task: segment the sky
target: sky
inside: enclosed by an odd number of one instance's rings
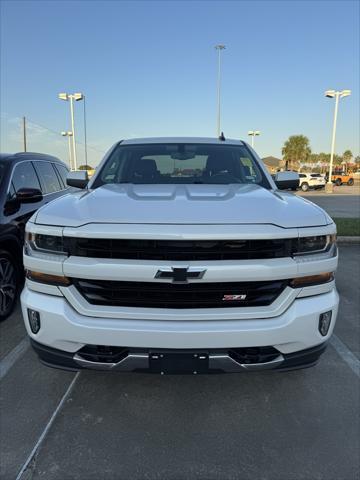
[[[86,114],[89,163],[95,166],[112,144],[124,138],[162,136],[216,136],[217,95],[217,53],[213,46],[220,43],[227,45],[222,54],[222,100],[221,127],[226,137],[248,139],[247,130],[261,130],[261,135],[255,139],[255,148],[261,157],[272,155],[280,158],[283,144],[290,135],[303,134],[308,137],[313,152],[330,152],[334,101],[323,97],[326,89],[352,89],[352,95],[340,101],[337,132],[336,153],[342,153],[349,148],[356,156],[359,152],[359,1],[185,1],[17,1],[1,0],[0,114],[0,151],[22,151],[21,117],[27,117],[28,150],[50,153],[68,161],[67,140],[60,135],[61,130],[70,130],[69,104],[56,98],[59,92],[83,92],[86,96]],[[83,102],[76,102],[75,111],[78,163],[84,163]]]

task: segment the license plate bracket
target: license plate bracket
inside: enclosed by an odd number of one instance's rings
[[[162,374],[195,374],[208,373],[209,365],[209,360],[207,352],[166,352],[158,351],[156,352],[151,352],[149,358],[149,367],[151,372]]]

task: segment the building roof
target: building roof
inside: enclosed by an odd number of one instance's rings
[[[262,160],[267,166],[274,167],[278,167],[283,160],[272,156],[267,156],[269,157],[262,158]]]

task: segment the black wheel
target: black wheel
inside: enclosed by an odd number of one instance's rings
[[[342,182],[340,178],[337,178],[335,181],[335,185],[337,186],[341,186],[342,184]]]
[[[352,186],[354,183],[354,179],[352,178],[350,178],[347,183],[348,186]]]
[[[301,187],[302,191],[306,192],[307,191],[309,190],[309,186],[307,182],[303,182],[305,183],[302,183]]]
[[[15,260],[8,252],[0,250],[0,321],[5,320],[12,312],[16,304],[20,281],[20,271],[18,263]]]

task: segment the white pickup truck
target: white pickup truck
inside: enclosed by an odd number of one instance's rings
[[[31,342],[41,361],[47,365],[65,369],[91,368],[100,370],[195,374],[273,369],[277,371],[308,367],[315,364],[324,350],[335,325],[339,301],[334,278],[337,265],[336,228],[332,220],[321,208],[280,188],[295,188],[300,180],[294,172],[279,172],[273,180],[252,148],[243,141],[206,138],[152,138],[120,141],[108,153],[89,182],[84,171],[69,174],[67,184],[84,189],[51,202],[39,210],[27,224],[24,257],[27,279],[21,298],[23,317]]]

